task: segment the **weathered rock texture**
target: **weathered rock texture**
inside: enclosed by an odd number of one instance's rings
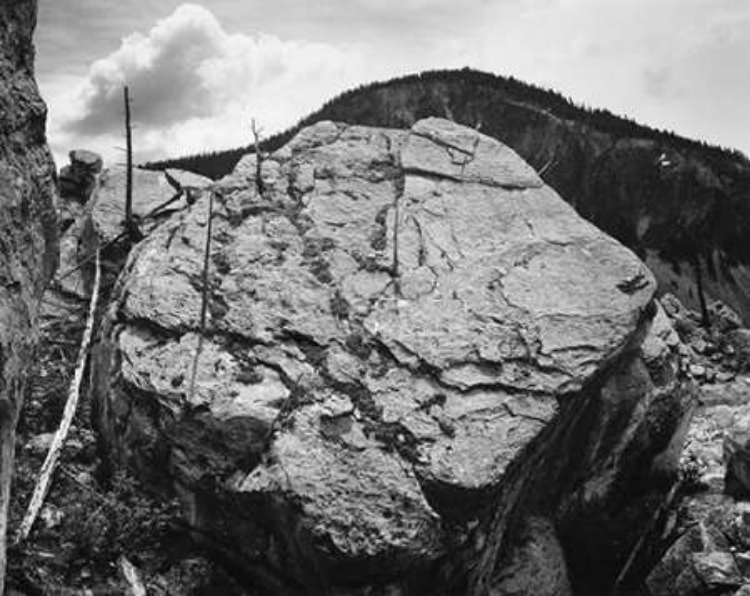
[[[589,110],[571,102],[559,94],[512,79],[467,69],[430,71],[366,85],[343,93],[303,120],[300,124],[267,140],[269,147],[278,147],[301,127],[326,119],[360,125],[405,128],[428,116],[444,117],[501,140],[541,172],[545,180],[584,217],[643,257],[664,292],[674,292],[688,307],[698,309],[700,285],[709,299],[719,299],[733,307],[750,324],[750,197],[750,161],[742,153],[711,146],[643,126],[600,109]],[[229,151],[169,160],[153,167],[180,167],[209,175],[229,173],[242,155],[252,150],[252,146]]]
[[[243,159],[234,173],[216,185],[206,338],[198,341],[208,197],[156,228],[135,250],[121,278],[96,350],[93,385],[103,435],[114,465],[128,465],[165,490],[176,490],[191,507],[191,521],[267,592],[282,594],[501,594],[508,585],[521,595],[524,579],[512,575],[539,567],[540,552],[553,558],[556,568],[529,588],[536,594],[566,593],[570,582],[604,587],[622,558],[613,538],[591,538],[612,529],[627,543],[643,522],[635,512],[655,456],[666,450],[683,409],[665,329],[652,327],[654,280],[646,268],[625,248],[576,215],[511,149],[474,131],[443,120],[428,119],[405,131],[319,123],[262,162],[262,184],[257,184],[255,157]],[[545,527],[540,543],[529,546],[526,527]],[[601,577],[583,579],[593,559]]]
[[[36,1],[14,0],[0,4],[0,454],[0,536],[3,540],[0,567],[0,583],[4,572],[4,537],[13,455],[14,431],[24,389],[24,370],[29,361],[36,337],[36,318],[39,301],[45,284],[56,267],[56,229],[53,203],[54,185],[54,166],[45,139],[46,108],[39,95],[33,76],[33,57],[32,35],[36,22]]]

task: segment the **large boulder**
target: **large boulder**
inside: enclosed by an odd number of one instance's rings
[[[605,526],[586,521],[591,510],[606,510],[611,528],[639,529],[619,516],[637,490],[620,490],[648,473],[657,455],[667,450],[683,411],[671,349],[640,351],[644,337],[655,334],[654,345],[670,334],[652,330],[654,279],[635,255],[579,217],[511,149],[475,131],[443,120],[427,119],[407,131],[320,123],[300,132],[289,144],[260,162],[262,184],[257,184],[255,156],[241,160],[235,172],[215,186],[207,289],[202,282],[209,195],[155,229],[132,253],[118,284],[95,351],[92,388],[103,438],[113,466],[128,466],[162,490],[178,492],[189,506],[193,523],[269,593],[481,594],[505,581],[504,568],[537,569],[539,553],[553,553],[557,567],[571,560],[573,582],[586,570],[574,549]],[[549,538],[530,548],[519,547],[534,519],[546,519]],[[618,556],[610,539],[596,553],[611,565]],[[549,579],[566,587],[568,575],[562,568]],[[200,334],[203,296],[208,297],[205,330]]]
[[[34,81],[32,36],[36,23],[37,2],[30,0],[16,0],[0,3],[0,377],[0,567],[0,593],[5,571],[5,536],[16,422],[19,412],[26,382],[26,368],[30,362],[37,336],[37,317],[42,291],[57,265],[57,235],[54,205],[55,169],[45,138],[46,109]]]

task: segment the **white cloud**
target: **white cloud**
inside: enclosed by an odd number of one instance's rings
[[[467,0],[464,4],[442,0],[324,0],[302,3],[297,0],[278,0],[274,7],[265,7],[260,0],[202,0],[223,18],[221,25],[209,10],[195,5],[178,5],[172,14],[152,27],[154,10],[135,0],[96,0],[103,3],[127,4],[134,15],[142,7],[142,33],[129,33],[115,51],[101,49],[102,40],[81,39],[80,53],[110,52],[107,57],[93,64],[82,82],[62,73],[68,53],[60,52],[60,73],[46,74],[40,82],[51,109],[50,139],[56,154],[80,144],[112,156],[111,146],[121,144],[121,85],[126,79],[133,90],[138,160],[238,146],[249,142],[249,118],[256,117],[268,135],[284,128],[340,92],[358,84],[426,69],[470,66],[550,87],[590,106],[602,107],[681,134],[750,150],[750,137],[746,107],[750,102],[750,77],[746,77],[746,58],[750,53],[750,4],[745,0]],[[118,16],[115,22],[130,30],[133,20]],[[76,13],[68,17],[70,28],[78,25],[82,17]],[[76,8],[79,0],[53,0]],[[174,9],[178,0],[165,0],[164,5]],[[99,29],[111,31],[114,21]],[[283,37],[258,31],[283,32]],[[64,35],[67,48],[73,41]]]
[[[287,41],[265,34],[254,36],[227,33],[211,12],[197,5],[184,4],[146,33],[134,33],[124,38],[119,49],[92,65],[84,81],[75,90],[71,90],[70,79],[49,78],[44,90],[52,105],[50,135],[58,155],[63,143],[81,143],[112,156],[111,145],[122,144],[123,112],[122,86],[127,83],[131,91],[139,161],[168,154],[179,154],[245,144],[250,140],[249,119],[254,116],[269,134],[291,124],[302,114],[315,109],[333,93],[345,90],[355,82],[362,71],[361,59],[352,48],[297,40]]]

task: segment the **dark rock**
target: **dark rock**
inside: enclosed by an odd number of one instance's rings
[[[750,497],[750,429],[745,418],[744,423],[734,425],[725,436],[723,446],[723,456],[726,468],[726,482],[728,489],[734,493]]]
[[[719,333],[725,333],[729,331],[743,327],[743,321],[739,314],[732,308],[720,301],[713,301],[708,307],[709,315],[712,327]]]
[[[746,372],[750,372],[750,329],[742,329],[731,330],[727,335],[727,344],[731,346],[732,352],[736,356],[738,369]]]
[[[97,153],[81,149],[68,152],[71,164],[60,169],[58,182],[61,196],[81,204],[87,203],[91,197],[97,183],[97,179],[102,170],[103,164],[102,159]]]
[[[571,596],[573,592],[567,574],[567,569],[563,552],[556,535],[553,525],[547,520],[539,518],[531,518],[526,521],[514,547],[507,559],[502,565],[493,581],[489,594],[496,596]]]
[[[701,596],[719,590],[741,586],[743,580],[740,574],[726,538],[716,527],[701,522],[689,530],[676,541],[648,577],[647,584],[652,596]]]
[[[41,296],[57,265],[57,229],[54,205],[54,165],[45,138],[46,107],[40,97],[33,75],[34,69],[32,35],[36,24],[37,2],[30,0],[16,0],[0,3],[0,188],[0,257],[0,443],[3,455],[0,464],[0,502],[6,505],[11,501],[9,494],[16,421],[21,407],[28,369],[38,336],[37,318]],[[3,590],[5,554],[5,536],[0,536],[0,594]],[[3,518],[2,529],[7,528]]]
[[[103,166],[103,162],[101,156],[93,152],[86,150],[79,149],[70,151],[69,156],[72,169],[80,171],[84,171],[93,175],[101,173]]]

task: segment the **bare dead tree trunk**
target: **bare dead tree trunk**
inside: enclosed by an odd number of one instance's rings
[[[257,128],[255,119],[252,119],[251,126],[254,139],[254,145],[256,160],[256,187],[259,194],[262,195],[265,189],[262,177],[262,163],[263,157],[260,146],[260,137],[261,131]]]
[[[132,138],[131,115],[129,92],[128,86],[124,86],[123,91],[124,95],[125,115],[126,153],[126,186],[125,209],[125,216],[126,226],[129,230],[132,226],[132,209],[133,175],[132,150]]]
[[[703,283],[703,273],[699,255],[695,255],[692,262],[696,279],[697,292],[701,311],[702,324],[704,328],[709,329],[711,324],[709,312],[707,306]]]

